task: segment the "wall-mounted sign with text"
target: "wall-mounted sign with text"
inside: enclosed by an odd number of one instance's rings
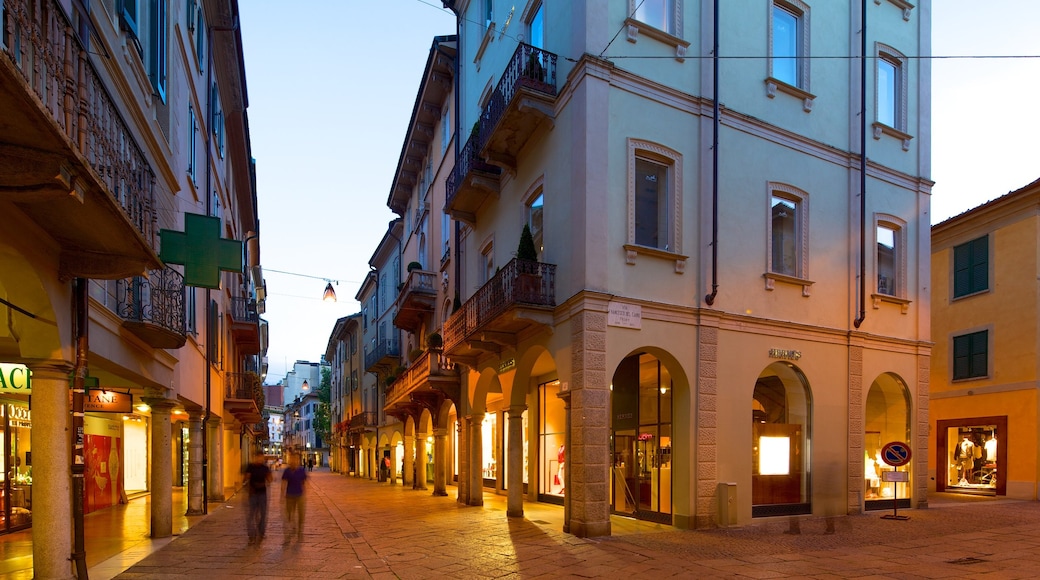
[[[97,412],[128,413],[132,412],[132,400],[133,398],[131,394],[112,391],[89,390],[84,397],[84,412]]]
[[[24,364],[0,363],[0,392],[12,393],[31,394],[31,372]]]
[[[803,356],[801,352],[797,350],[779,349],[769,349],[769,356],[770,358],[786,360],[799,360]]]
[[[608,326],[612,326],[636,329],[641,329],[641,325],[642,313],[640,305],[636,305],[617,302],[608,302]]]

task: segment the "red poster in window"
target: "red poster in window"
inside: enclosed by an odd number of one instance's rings
[[[123,478],[121,455],[121,439],[105,436],[87,434],[85,438],[85,484],[84,513],[89,513],[118,504],[122,494]]]

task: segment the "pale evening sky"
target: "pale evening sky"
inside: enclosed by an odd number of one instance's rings
[[[354,298],[374,250],[393,215],[385,205],[422,72],[434,36],[455,34],[455,17],[436,0],[307,0],[288,8],[282,0],[240,0],[253,156],[257,162],[257,185],[261,226],[261,258],[269,293],[264,317],[270,324],[268,384],[278,383],[296,360],[319,361],[336,320],[360,310]],[[1040,112],[1034,102],[1040,91],[1040,58],[934,58],[932,70],[932,224],[937,223],[1040,178]],[[1035,0],[993,0],[982,6],[975,0],[932,0],[932,54],[937,57],[1040,56],[1034,23],[1040,22],[1040,3]],[[336,280],[337,303],[321,302],[324,278]],[[281,270],[320,278],[314,279],[271,272]]]

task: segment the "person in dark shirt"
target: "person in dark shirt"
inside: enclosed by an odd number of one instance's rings
[[[248,489],[249,495],[248,502],[247,527],[250,545],[258,543],[265,537],[267,513],[267,485],[272,479],[272,474],[262,455],[255,454],[245,470],[245,479],[244,483]]]
[[[306,469],[301,465],[298,457],[294,455],[290,457],[289,463],[282,475],[282,485],[285,497],[285,533],[284,542],[288,543],[294,534],[298,541],[302,541],[305,508],[304,495],[304,484],[308,477]]]

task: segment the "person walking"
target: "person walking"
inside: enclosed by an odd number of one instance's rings
[[[298,541],[302,541],[305,509],[304,494],[304,484],[308,477],[306,469],[301,465],[298,457],[294,455],[289,458],[289,463],[282,475],[282,485],[284,493],[285,503],[284,543],[289,543],[294,534]]]
[[[247,528],[250,545],[257,544],[264,538],[266,530],[267,508],[267,486],[273,477],[270,469],[261,454],[256,453],[244,471],[245,475],[244,483],[247,487],[249,492],[247,521]]]

